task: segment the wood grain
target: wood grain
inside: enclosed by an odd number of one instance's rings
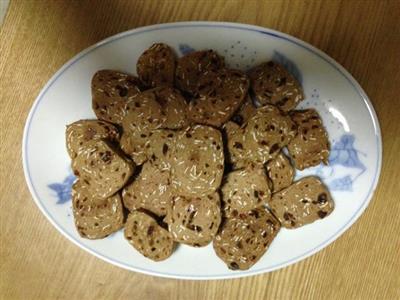
[[[42,1],[16,0],[11,2],[0,33],[0,81],[1,137],[0,220],[1,228],[0,251],[0,299],[240,299],[400,299],[400,234],[400,166],[398,156],[400,152],[400,71],[400,1],[392,1],[199,1]],[[384,150],[382,175],[372,203],[356,224],[334,243],[324,250],[302,262],[272,273],[235,280],[197,282],[162,279],[125,271],[99,260],[69,242],[51,226],[32,201],[24,180],[21,159],[21,142],[24,123],[33,101],[50,76],[69,59],[83,49],[104,38],[122,31],[149,24],[188,20],[230,21],[261,25],[288,33],[306,41],[326,52],[352,73],[369,95],[379,116],[383,137]]]

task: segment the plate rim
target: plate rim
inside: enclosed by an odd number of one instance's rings
[[[74,244],[98,258],[112,264],[127,270],[153,276],[157,276],[167,278],[191,280],[207,280],[232,279],[256,275],[271,272],[288,266],[294,264],[311,256],[328,246],[337,239],[358,220],[368,206],[372,199],[380,178],[382,163],[382,140],[380,127],[376,112],[372,104],[367,95],[360,85],[348,71],[339,63],[321,50],[304,41],[285,33],[265,27],[241,23],[227,22],[199,21],[190,21],[188,22],[175,22],[158,24],[134,28],[108,37],[92,45],[81,51],[69,60],[51,76],[34,101],[27,117],[24,128],[22,144],[22,156],[24,175],[29,190],[34,201],[42,213],[53,226],[65,237]],[[343,75],[354,88],[364,101],[372,120],[377,144],[377,153],[376,170],[373,182],[362,205],[354,214],[349,221],[324,242],[303,254],[298,256],[283,263],[267,268],[215,275],[186,275],[161,272],[133,267],[99,253],[85,245],[67,233],[54,219],[46,210],[38,195],[32,182],[29,170],[27,152],[27,144],[31,121],[39,104],[41,99],[52,85],[67,69],[86,55],[95,49],[124,37],[131,35],[136,34],[163,29],[186,27],[216,27],[230,29],[238,29],[261,33],[283,39],[302,47],[323,59]]]

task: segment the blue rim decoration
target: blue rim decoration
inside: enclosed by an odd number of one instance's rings
[[[235,278],[260,274],[266,272],[265,268],[255,269],[228,274],[228,273],[213,275],[200,275],[192,274],[183,276],[179,274],[154,271],[137,267],[107,256],[83,244],[77,239],[64,230],[62,226],[52,217],[40,199],[32,182],[29,167],[29,163],[27,147],[31,123],[33,117],[43,97],[49,89],[63,73],[82,58],[97,48],[120,39],[134,35],[146,33],[153,31],[184,27],[221,28],[232,29],[255,32],[286,41],[296,45],[308,51],[322,59],[334,68],[344,77],[360,96],[364,101],[372,120],[376,138],[378,159],[376,160],[374,179],[366,197],[359,208],[343,226],[334,234],[322,243],[310,250],[285,262],[270,266],[267,270],[272,271],[282,268],[310,256],[331,243],[343,232],[356,221],[355,217],[363,212],[377,185],[381,168],[381,150],[382,146],[380,129],[376,114],[371,103],[363,90],[351,75],[338,63],[320,50],[311,45],[292,36],[276,31],[256,26],[236,23],[210,22],[178,22],[176,23],[168,23],[148,26],[124,32],[110,37],[84,50],[71,59],[53,76],[42,90],[33,105],[30,112],[25,126],[23,138],[22,153],[24,171],[28,186],[33,197],[39,208],[43,211],[50,222],[65,236],[72,242],[101,259],[126,269],[136,271],[150,275],[156,275],[164,277],[184,279],[216,279]]]

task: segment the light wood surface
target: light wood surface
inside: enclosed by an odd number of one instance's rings
[[[0,79],[1,137],[0,220],[1,228],[0,251],[0,299],[7,299],[268,299],[400,299],[400,163],[400,1],[218,1],[40,1],[16,0],[11,2],[0,33]],[[104,38],[122,31],[149,24],[188,20],[207,20],[240,22],[260,25],[279,30],[302,39],[323,50],[349,70],[367,92],[378,114],[383,134],[383,167],[379,185],[370,206],[356,224],[334,243],[319,253],[299,263],[272,273],[235,280],[201,282],[172,280],[147,276],[119,269],[92,256],[71,243],[53,228],[35,205],[25,183],[21,159],[21,143],[24,124],[31,105],[45,83],[65,62],[80,51]]]

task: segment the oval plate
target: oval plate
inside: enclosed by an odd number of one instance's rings
[[[349,73],[330,57],[308,44],[291,36],[261,27],[231,23],[198,22],[164,24],[139,28],[113,36],[83,51],[68,62],[50,79],[37,98],[27,119],[23,139],[23,163],[26,180],[35,201],[42,212],[61,233],[77,245],[96,256],[115,265],[134,271],[159,276],[186,279],[214,279],[233,278],[269,272],[297,262],[321,250],[335,240],[358,219],[369,203],[377,184],[381,167],[382,148],[379,124],[374,110],[364,91]],[[164,42],[173,47],[179,56],[194,50],[213,49],[224,55],[230,67],[245,70],[261,62],[272,59],[284,65],[302,84],[306,97],[300,108],[313,107],[319,111],[327,129],[332,147],[329,166],[318,166],[297,174],[298,177],[308,174],[315,174],[321,177],[332,193],[336,206],[334,212],[327,218],[295,230],[282,230],[260,261],[247,271],[230,271],[215,254],[211,245],[203,248],[180,246],[170,258],[162,262],[153,262],[140,255],[124,240],[122,230],[102,240],[93,241],[80,238],[74,226],[71,208],[70,191],[74,178],[69,167],[70,162],[65,145],[65,126],[79,119],[92,118],[90,82],[93,75],[98,69],[115,69],[135,74],[137,57],[154,42]]]

